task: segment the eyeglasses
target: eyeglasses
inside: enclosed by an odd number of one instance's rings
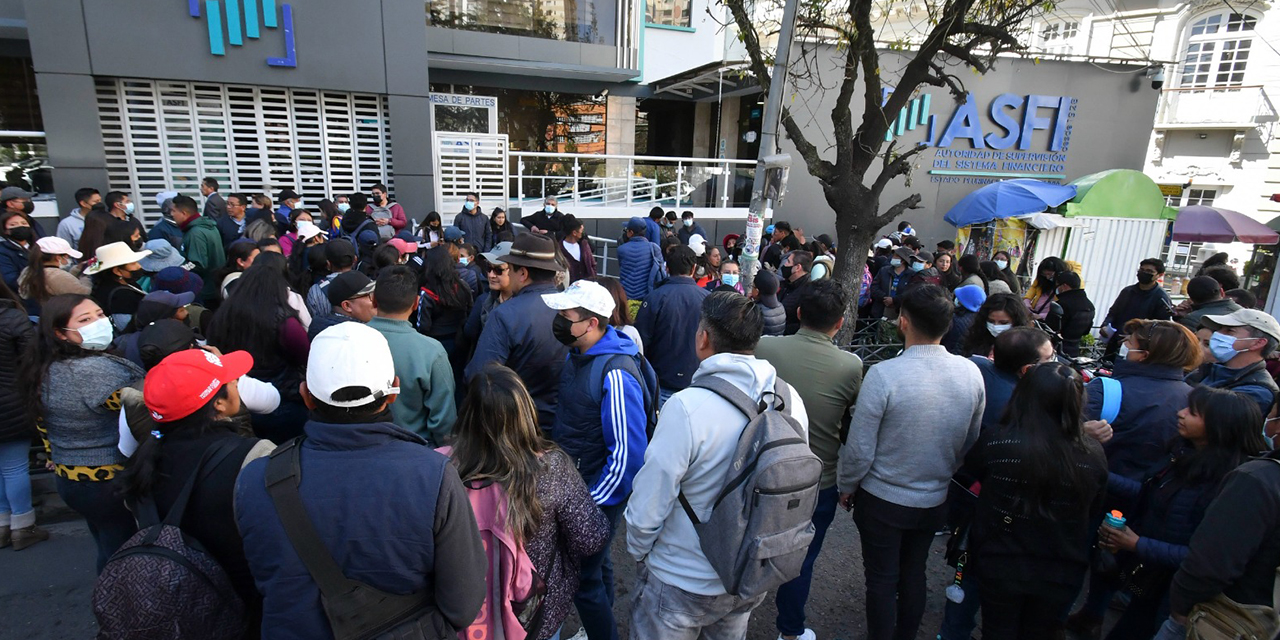
[[[509,267],[505,266],[493,265],[489,265],[488,271],[497,275],[502,275],[506,273]]]

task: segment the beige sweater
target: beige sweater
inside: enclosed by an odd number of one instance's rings
[[[47,288],[50,296],[65,294],[71,294],[90,295],[91,287],[87,278],[78,278],[65,270],[54,267],[45,267],[44,272]],[[25,299],[30,298],[30,293],[26,282],[28,277],[29,269],[23,269],[19,277],[19,295]]]

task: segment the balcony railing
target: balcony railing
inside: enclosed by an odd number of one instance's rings
[[[1249,128],[1276,118],[1276,111],[1262,86],[1243,86],[1237,87],[1168,89],[1162,92],[1155,128]]]

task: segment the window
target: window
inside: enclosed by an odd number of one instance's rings
[[[691,28],[691,0],[647,0],[646,5],[646,24],[681,27]]]
[[[1043,32],[1043,39],[1046,41],[1056,40],[1059,36],[1060,25],[1056,23],[1052,24],[1046,25]]]
[[[1212,206],[1214,200],[1216,195],[1216,189],[1199,189],[1193,188],[1187,190],[1187,194],[1185,206]]]
[[[1241,36],[1254,30],[1257,21],[1255,17],[1237,13],[1220,12],[1202,18],[1191,25],[1179,74],[1179,88],[1219,87],[1237,87],[1243,84],[1251,47],[1251,38]]]

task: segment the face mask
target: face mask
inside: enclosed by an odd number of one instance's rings
[[[82,341],[80,346],[86,350],[97,351],[103,351],[110,345],[113,337],[113,331],[111,321],[104,317],[77,329],[67,329],[71,331],[75,331],[80,334]]]
[[[901,265],[902,263],[900,259],[895,258],[890,260],[890,265],[894,267],[902,266]]]
[[[338,210],[342,213],[345,213],[350,210],[350,204],[345,202],[337,205]]]
[[[1008,261],[1002,260],[996,260],[995,262],[998,268],[1001,270],[1008,268]]]
[[[1235,342],[1239,339],[1234,336],[1220,333],[1216,333],[1211,337],[1209,346],[1212,353],[1219,363],[1224,364],[1243,351],[1234,348]]]
[[[987,321],[986,325],[989,332],[993,337],[997,337],[1012,327],[1012,324],[1002,325],[998,325]]]
[[[465,210],[470,211],[474,210],[474,209],[476,205],[474,202],[470,201],[465,201],[464,206]]]
[[[142,269],[137,270],[129,271],[127,276],[123,280],[127,283],[136,283],[142,274]]]
[[[1152,283],[1155,279],[1155,275],[1153,274],[1142,272],[1138,272],[1137,277],[1137,281],[1141,284],[1148,284]]]
[[[1146,351],[1144,350],[1135,350],[1128,347],[1126,343],[1121,343],[1121,344],[1118,350],[1118,357],[1122,360],[1127,360],[1127,355],[1131,352],[1136,352],[1141,353]]]
[[[544,205],[544,212],[548,214],[553,214],[556,209],[557,208],[553,205],[548,204]]]
[[[9,230],[8,236],[15,241],[20,242],[30,242],[34,236],[33,230],[29,227],[19,226]]]
[[[683,220],[683,226],[687,227],[691,227],[693,224],[693,220],[691,219],[687,219]]]
[[[290,208],[293,209],[302,208],[305,206],[303,200],[300,198],[293,202]]]
[[[470,261],[471,260],[467,257],[463,256],[459,258],[459,264],[462,266],[468,266]]]
[[[740,278],[740,274],[722,274],[721,278],[722,284],[735,287],[738,285]]]
[[[23,204],[23,212],[27,214],[31,214],[34,210],[34,202],[28,201]]]
[[[572,334],[572,328],[575,323],[571,320],[561,315],[556,315],[553,320],[552,329],[553,335],[557,341],[567,346],[573,345],[582,336]]]
[[[920,262],[913,262],[910,269],[914,272],[919,272],[925,270],[925,264]]]
[[[126,214],[131,215],[135,212],[135,206],[133,202],[130,202],[125,205],[125,209]]]
[[[780,268],[780,274],[784,280],[790,281],[794,267],[791,265],[782,265]]]

